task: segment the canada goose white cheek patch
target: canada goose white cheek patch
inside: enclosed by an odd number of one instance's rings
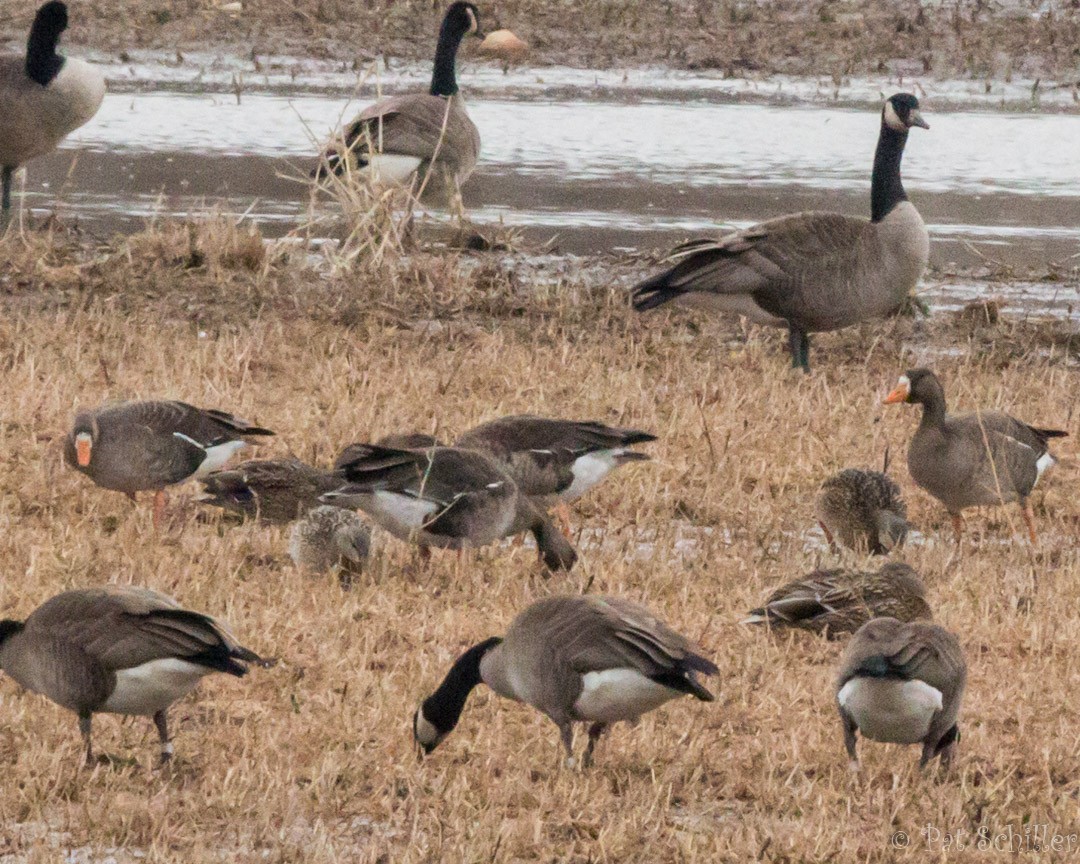
[[[417,713],[415,719],[414,731],[416,739],[419,743],[425,746],[431,746],[438,742],[440,735],[439,730],[425,718],[421,709]]]
[[[595,722],[614,722],[635,718],[656,708],[679,695],[678,692],[656,682],[634,669],[620,668],[587,673],[582,677],[583,689],[574,705],[575,714],[582,719]]]
[[[574,478],[569,488],[561,495],[569,501],[580,497],[603,480],[617,465],[617,455],[623,451],[613,450],[603,450],[587,454],[574,461],[571,470]]]
[[[117,671],[115,688],[100,710],[111,713],[142,715],[150,715],[165,708],[192,690],[200,679],[212,671],[206,667],[173,657],[148,662],[132,668]]]
[[[910,744],[921,742],[926,736],[935,713],[941,710],[943,703],[942,692],[922,681],[863,677],[848,680],[838,694],[838,702],[852,718],[863,735],[872,740],[889,743]]]
[[[907,131],[907,126],[897,113],[891,101],[886,101],[884,109],[884,122],[892,129],[896,131]]]

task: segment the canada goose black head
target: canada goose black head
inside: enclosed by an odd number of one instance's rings
[[[480,665],[484,655],[504,641],[499,637],[491,637],[467,650],[455,663],[438,689],[422,703],[414,716],[413,725],[414,739],[425,754],[429,754],[453,731],[459,720],[467,698],[472,689],[482,681]]]
[[[430,94],[449,98],[458,92],[455,69],[456,55],[461,42],[467,35],[482,36],[479,26],[479,12],[474,4],[466,2],[455,2],[448,8],[441,26],[437,45]]]
[[[455,2],[448,8],[442,24],[440,35],[446,34],[455,37],[459,40],[468,35],[473,35],[482,38],[483,34],[480,30],[479,21],[479,11],[473,3],[467,2]]]
[[[926,368],[919,368],[913,370],[909,370],[900,377],[896,386],[883,400],[883,404],[893,404],[904,403],[929,405],[944,401],[944,392],[941,384],[936,375],[930,370]]]
[[[26,74],[39,85],[46,86],[57,76],[65,60],[55,52],[62,33],[68,28],[68,15],[66,5],[58,0],[52,0],[39,8],[31,28],[27,43],[26,64]]]
[[[882,123],[897,132],[905,132],[913,126],[929,129],[929,125],[923,118],[920,112],[918,99],[914,95],[906,93],[898,93],[886,100],[882,112]]]

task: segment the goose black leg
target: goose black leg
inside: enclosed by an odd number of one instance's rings
[[[6,227],[11,207],[11,186],[13,173],[13,169],[7,165],[2,168],[2,192],[0,192],[0,228]]]
[[[789,346],[792,359],[792,368],[801,368],[804,372],[809,373],[809,338],[807,334],[793,324],[789,324]]]
[[[583,756],[583,767],[587,768],[591,766],[593,761],[593,755],[596,745],[603,734],[606,730],[608,724],[597,722],[589,726],[588,735],[588,743]]]
[[[78,721],[79,729],[83,739],[85,747],[85,762],[88,766],[93,764],[93,757],[91,741],[92,714],[79,714]]]
[[[166,710],[160,710],[153,715],[153,720],[159,735],[159,739],[161,746],[161,754],[160,759],[162,765],[166,764],[171,758],[173,754],[173,746],[168,735]]]

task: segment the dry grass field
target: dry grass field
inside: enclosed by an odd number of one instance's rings
[[[155,770],[156,737],[149,720],[99,716],[94,739],[113,764],[83,768],[75,716],[0,679],[0,862],[628,862],[877,862],[961,857],[943,849],[946,833],[988,831],[990,848],[962,859],[991,860],[1059,833],[1079,847],[1080,729],[1075,693],[1080,674],[1076,338],[1062,326],[1023,321],[1007,309],[998,324],[982,327],[947,316],[887,321],[816,339],[810,377],[789,371],[782,336],[682,312],[636,316],[620,287],[628,264],[596,260],[571,271],[510,256],[415,255],[377,270],[330,273],[317,261],[212,221],[205,226],[160,224],[132,238],[100,244],[63,232],[10,237],[0,245],[0,553],[0,614],[19,618],[62,589],[108,582],[148,585],[229,622],[244,643],[281,663],[245,678],[211,677],[170,712],[178,756],[166,770]],[[545,576],[530,549],[507,546],[422,561],[402,544],[386,539],[352,591],[297,573],[280,529],[234,524],[196,506],[191,486],[174,496],[169,529],[154,533],[149,506],[94,487],[62,464],[59,446],[77,407],[127,397],[173,397],[237,412],[279,432],[258,455],[294,454],[325,464],[347,442],[413,428],[450,435],[497,414],[527,411],[636,425],[660,434],[651,462],[630,466],[575,508],[581,562],[569,575]],[[959,633],[970,667],[958,762],[948,777],[917,771],[917,751],[862,742],[863,773],[849,774],[831,690],[838,644],[805,635],[780,638],[736,623],[770,586],[834,561],[813,526],[812,501],[820,480],[845,465],[879,466],[887,445],[922,536],[901,554],[927,581],[938,620]],[[682,699],[605,738],[591,771],[564,769],[555,726],[536,712],[477,689],[456,732],[432,756],[419,761],[411,737],[411,714],[463,648],[501,629],[536,597],[586,591],[615,593],[644,602],[708,648],[721,670],[712,705]],[[1043,538],[1034,552],[1024,543],[1017,511],[973,512],[961,555],[954,554],[946,514],[910,483],[902,457],[918,417],[914,408],[879,405],[900,372],[925,361],[941,372],[954,407],[1001,406],[1032,422],[1070,429],[1035,507]]]
[[[935,4],[907,0],[585,0],[495,0],[479,3],[484,28],[510,27],[531,45],[531,65],[563,64],[599,68],[660,64],[674,68],[719,69],[730,75],[754,75],[780,72],[833,76],[901,71],[908,76],[997,78],[1017,75],[1071,83],[1077,81],[1080,8],[1073,0],[952,0]],[[427,61],[445,2],[422,0],[245,0],[241,14],[220,10],[225,0],[80,0],[74,13],[70,43],[118,53],[143,48],[192,51],[227,46],[237,55],[290,54],[350,60],[384,56]],[[0,11],[0,38],[21,43],[37,0],[7,0]]]

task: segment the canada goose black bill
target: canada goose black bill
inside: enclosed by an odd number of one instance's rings
[[[962,650],[955,636],[940,626],[926,622],[903,623],[893,618],[883,617],[871,620],[860,628],[849,643],[841,660],[836,692],[837,704],[843,728],[845,745],[852,769],[857,771],[856,733],[878,742],[922,745],[920,766],[925,767],[932,758],[940,757],[943,768],[948,766],[959,737],[958,715],[966,681],[966,665]]]
[[[515,618],[503,638],[492,637],[470,648],[456,661],[437,690],[422,703],[414,717],[413,737],[426,753],[432,752],[457,724],[470,691],[482,681],[503,697],[529,704],[549,717],[559,728],[569,765],[573,765],[573,722],[591,723],[583,763],[588,767],[598,738],[611,723],[634,719],[685,693],[703,701],[712,701],[714,696],[697,681],[696,674],[716,675],[719,669],[702,654],[703,650],[662,622],[644,607],[621,598],[579,595],[549,598],[535,602]]]
[[[784,216],[714,239],[695,240],[677,249],[671,254],[672,267],[634,287],[633,306],[642,312],[679,298],[743,316],[759,324],[788,328],[792,366],[809,371],[809,333],[835,330],[896,312],[918,281],[929,259],[929,234],[918,212],[908,200],[901,181],[900,164],[910,127],[929,128],[920,113],[918,100],[911,94],[899,93],[884,102],[871,182],[871,220],[824,212],[805,212]]]
[[[56,49],[61,36],[68,26],[68,13],[64,3],[54,0],[39,7],[30,30],[25,56],[0,58],[0,165],[0,228],[10,212],[12,178],[14,170],[31,159],[49,152],[68,134],[91,119],[100,107],[106,90],[104,77],[98,69],[84,61],[59,55]]]
[[[191,691],[202,677],[216,671],[240,677],[247,673],[247,664],[273,665],[239,644],[223,625],[206,615],[181,608],[173,599],[146,588],[112,586],[70,591],[52,597],[24,621],[0,620],[0,669],[26,689],[41,694],[78,715],[87,761],[92,761],[91,719],[94,712],[152,716],[159,734],[162,761],[168,760],[174,751],[167,731],[167,707]]]

